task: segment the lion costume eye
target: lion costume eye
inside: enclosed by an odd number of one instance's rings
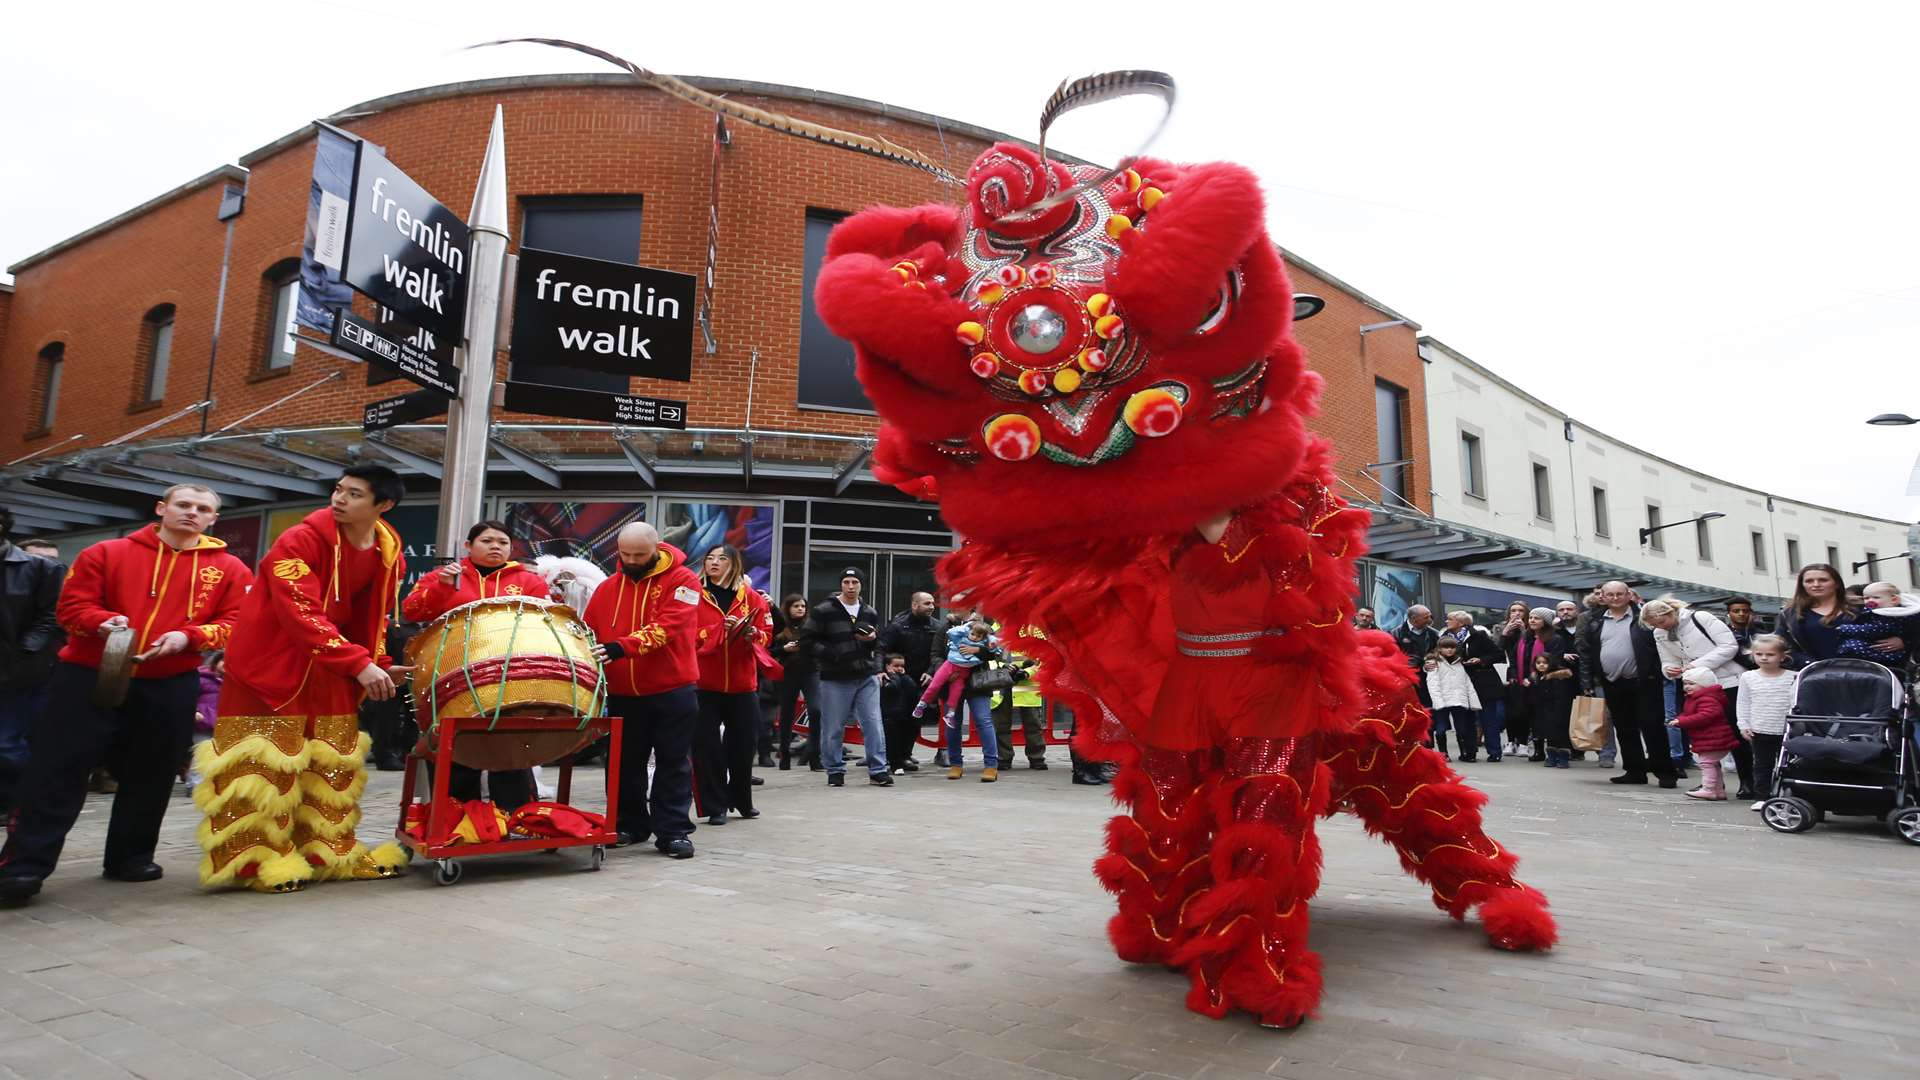
[[[1207,336],[1219,329],[1231,315],[1233,307],[1241,289],[1241,272],[1237,267],[1228,273],[1221,285],[1213,305],[1207,314],[1192,333],[1196,336]]]

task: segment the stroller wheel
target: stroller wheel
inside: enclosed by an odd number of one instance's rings
[[[1797,833],[1806,831],[1815,825],[1817,811],[1809,802],[1794,796],[1785,796],[1767,800],[1761,811],[1763,820],[1770,828],[1783,833]]]
[[[1890,830],[1897,836],[1910,843],[1920,846],[1920,807],[1908,807],[1890,814],[1887,819]]]

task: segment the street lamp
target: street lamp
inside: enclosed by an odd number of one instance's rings
[[[1868,419],[1865,423],[1878,426],[1906,426],[1920,423],[1920,420],[1900,413],[1883,413]]]
[[[1876,556],[1863,561],[1851,564],[1851,572],[1857,575],[1863,568],[1871,571],[1872,567],[1882,562],[1895,561],[1912,558],[1912,552],[1903,552],[1892,556]]]
[[[1653,534],[1662,530],[1703,521],[1707,521],[1724,518],[1725,514],[1721,512],[1709,512],[1693,518],[1652,527],[1643,527],[1638,530],[1638,537],[1640,545],[1645,546]]]

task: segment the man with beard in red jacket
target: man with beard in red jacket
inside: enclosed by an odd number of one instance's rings
[[[183,483],[166,489],[155,509],[161,521],[126,537],[91,545],[76,558],[57,605],[58,620],[69,636],[50,682],[47,706],[34,724],[22,803],[0,861],[0,899],[23,900],[39,892],[85,802],[89,772],[107,763],[118,781],[106,840],[103,877],[126,882],[156,881],[164,873],[153,857],[172,785],[190,750],[199,686],[200,653],[226,647],[253,574],[218,539],[204,534],[218,518],[219,497],[207,488]],[[124,627],[134,631],[130,649],[135,661],[125,700],[115,708],[95,704],[93,694],[108,635]]]
[[[662,542],[653,526],[637,522],[626,525],[617,536],[617,572],[598,585],[583,616],[598,641],[595,657],[605,663],[609,713],[623,718],[618,829],[621,847],[652,837],[659,852],[681,860],[693,857],[691,809],[692,789],[691,750],[699,709],[695,686],[699,672],[695,647],[695,624],[703,586],[679,549]],[[646,780],[649,756],[656,758],[650,791]]]

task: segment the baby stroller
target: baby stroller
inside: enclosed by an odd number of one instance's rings
[[[1774,777],[1774,785],[1761,810],[1764,822],[1779,833],[1799,833],[1811,828],[1828,814],[1873,816],[1885,820],[1894,833],[1911,843],[1920,844],[1920,797],[1907,729],[1906,695],[1896,672],[1870,661],[1845,658],[1812,663],[1800,672]]]

